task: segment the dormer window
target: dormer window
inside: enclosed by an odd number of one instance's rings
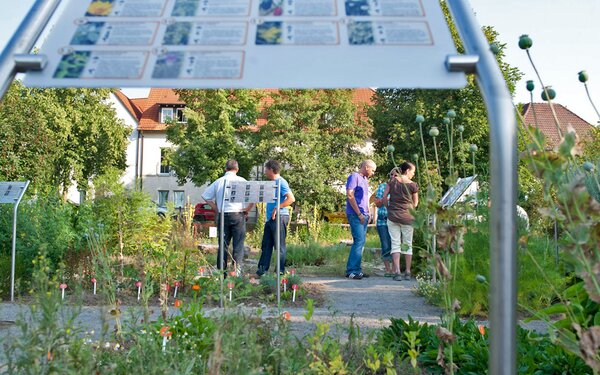
[[[187,121],[185,116],[183,107],[179,108],[173,107],[160,107],[160,123],[167,123],[175,119],[179,123],[186,123]]]
[[[172,120],[174,115],[174,108],[170,108],[164,107],[160,109],[160,123],[166,123]]]

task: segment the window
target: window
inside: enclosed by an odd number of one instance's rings
[[[183,208],[184,204],[184,191],[174,191],[174,204],[175,208]]]
[[[161,148],[160,151],[161,152],[160,159],[160,174],[169,174],[171,171],[170,159],[171,149],[167,148]]]
[[[187,120],[184,113],[184,108],[177,108],[176,111],[176,118],[178,123],[186,123],[187,121]]]
[[[174,108],[161,108],[160,111],[160,123],[165,123],[173,119],[174,115]]]
[[[169,192],[168,190],[159,190],[158,193],[158,206],[161,207],[166,207],[167,205],[168,200]]]

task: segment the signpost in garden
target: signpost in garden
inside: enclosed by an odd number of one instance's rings
[[[224,271],[224,256],[225,252],[224,231],[224,206],[226,202],[233,203],[243,203],[244,205],[252,203],[266,203],[275,202],[277,206],[277,212],[280,213],[280,200],[279,200],[281,185],[276,181],[232,181],[226,180],[219,212],[220,219],[219,222],[220,233],[219,240],[220,242],[219,261]],[[276,230],[277,234],[276,247],[275,249],[277,253],[276,262],[277,284],[277,305],[280,309],[280,291],[279,287],[280,283],[280,245],[281,222],[278,214]],[[223,295],[224,275],[222,271],[220,276],[221,282],[221,291],[220,306],[223,307]]]
[[[15,269],[16,261],[17,214],[19,205],[24,194],[30,182],[30,181],[23,182],[0,182],[0,204],[14,204],[13,213],[13,226],[12,241],[11,264],[11,302],[14,302]]]
[[[517,182],[516,121],[511,97],[495,58],[467,0],[446,0],[467,55],[457,55],[439,0],[290,0],[280,3],[264,0],[123,0],[114,1],[63,0],[60,15],[39,54],[28,55],[36,40],[54,13],[61,0],[38,0],[0,58],[0,96],[4,95],[16,73],[26,71],[25,85],[41,87],[158,87],[181,88],[338,88],[373,87],[457,89],[466,85],[465,73],[475,74],[487,107],[490,126],[491,225],[490,374],[514,374],[516,370],[516,195]]]

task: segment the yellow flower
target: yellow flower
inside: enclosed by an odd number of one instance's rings
[[[100,1],[95,1],[90,4],[88,8],[87,12],[89,15],[100,16],[108,16],[110,13],[112,9],[112,5],[110,2],[106,2],[99,0]]]

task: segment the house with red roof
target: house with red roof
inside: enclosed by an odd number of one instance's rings
[[[522,114],[525,124],[539,129],[544,135],[549,148],[553,148],[559,144],[561,139],[556,122],[557,118],[560,125],[561,133],[564,135],[569,128],[573,128],[577,134],[581,143],[590,138],[594,126],[587,122],[577,115],[562,105],[557,103],[551,103],[556,114],[556,120],[553,114],[549,103],[545,102],[543,103],[528,103],[523,106]]]
[[[191,183],[179,185],[171,167],[165,159],[166,150],[174,147],[166,138],[166,130],[168,121],[172,119],[179,122],[186,122],[183,111],[185,104],[172,89],[151,88],[147,98],[129,98],[121,91],[115,91],[113,99],[114,106],[117,112],[117,116],[133,129],[129,139],[129,143],[127,151],[127,167],[123,181],[126,187],[134,188],[136,180],[143,190],[148,192],[159,206],[164,206],[168,202],[173,202],[176,207],[182,207],[189,202],[195,204],[202,201],[201,195],[205,187],[199,187]],[[355,104],[372,106],[372,98],[375,92],[373,89],[355,89],[353,93],[353,100]],[[264,117],[258,119],[256,126],[264,125],[268,120]],[[268,96],[265,100],[265,106],[271,100]],[[356,116],[365,116],[362,112]]]

